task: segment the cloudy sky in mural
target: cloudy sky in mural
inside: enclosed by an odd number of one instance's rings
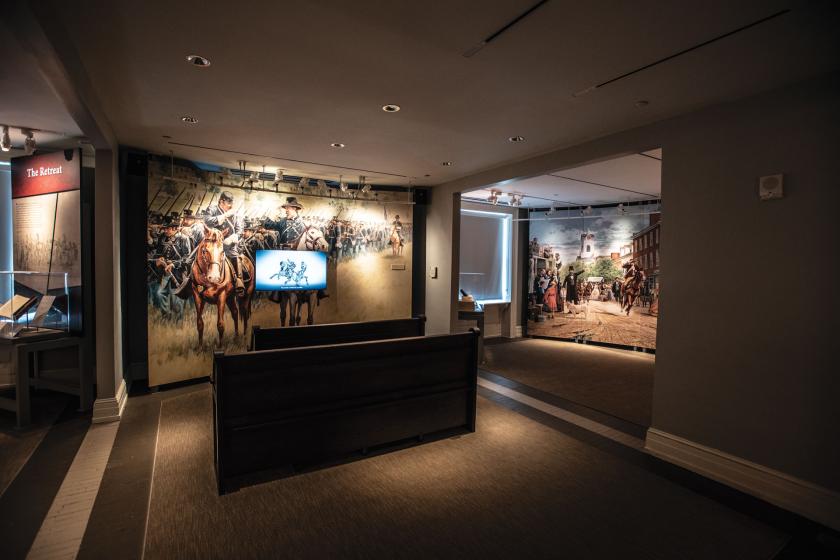
[[[620,215],[614,208],[594,209],[590,216],[567,219],[541,220],[546,217],[544,212],[531,212],[530,239],[536,237],[541,245],[551,245],[554,253],[559,253],[563,265],[573,261],[579,256],[581,246],[580,239],[581,233],[591,233],[595,234],[594,245],[595,256],[608,256],[612,253],[619,253],[621,246],[631,243],[633,234],[645,228],[649,223],[649,215],[641,213],[659,208],[653,204],[649,206],[634,206],[624,215]],[[561,211],[556,217],[564,217]]]

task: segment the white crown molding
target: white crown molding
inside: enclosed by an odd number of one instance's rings
[[[785,509],[791,511],[836,530],[840,530],[840,494],[826,488],[767,467],[651,427],[647,432],[645,450],[650,454],[737,489]]]
[[[123,412],[127,399],[127,393],[125,381],[121,380],[115,397],[98,399],[94,403],[93,408],[92,423],[103,423],[119,421]]]

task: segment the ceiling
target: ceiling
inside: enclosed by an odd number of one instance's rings
[[[24,51],[5,22],[0,19],[0,52],[4,53],[0,66],[0,125],[18,126],[47,131],[34,133],[37,143],[41,148],[67,148],[79,146],[78,139],[83,134],[39,72],[37,62],[34,57]],[[13,148],[10,152],[0,152],[0,162],[25,154],[22,148],[24,136],[18,128],[10,128],[10,137]]]
[[[121,144],[232,167],[244,158],[253,168],[331,178],[364,174],[375,184],[438,184],[541,153],[838,69],[837,3],[822,1],[741,0],[602,2],[549,1],[471,57],[462,54],[534,4],[535,0],[402,2],[325,0],[301,2],[143,1],[88,0],[84,2],[50,2],[52,15],[73,45]],[[573,94],[789,8],[789,12],[575,98]],[[48,118],[54,108],[37,87],[38,95],[14,94],[14,114],[4,114],[3,119]],[[213,62],[206,70],[190,66],[184,58],[191,53],[206,56]],[[400,113],[386,114],[380,107],[391,102],[402,106]],[[56,123],[49,125],[72,134],[72,123]],[[182,124],[183,115],[196,116],[198,125]],[[342,150],[329,147],[332,141],[347,144]],[[523,135],[525,142],[508,142],[513,135]]]
[[[514,193],[524,195],[522,207],[539,208],[622,203],[660,199],[662,150],[658,149],[564,170],[554,173],[467,192],[462,195],[465,199],[483,202],[487,200],[492,190],[510,195]],[[511,198],[501,198],[500,203],[508,202]]]

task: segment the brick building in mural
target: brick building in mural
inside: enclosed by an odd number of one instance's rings
[[[648,287],[652,289],[657,287],[657,280],[659,269],[659,250],[661,215],[660,213],[649,214],[649,225],[640,231],[634,234],[632,238],[632,253],[633,259],[643,269]]]

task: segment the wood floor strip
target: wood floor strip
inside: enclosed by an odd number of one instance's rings
[[[91,425],[60,488],[27,556],[27,560],[55,560],[60,559],[73,560],[77,555],[117,432],[120,423],[108,423]]]
[[[479,385],[560,419],[607,438],[623,445],[640,450],[644,448],[644,440],[637,438],[625,433],[563,409],[483,378],[478,378]]]

